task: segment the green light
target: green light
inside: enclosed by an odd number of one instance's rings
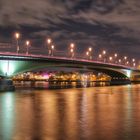
[[[126,70],[126,74],[129,79],[131,76],[131,70]]]
[[[8,60],[1,60],[1,70],[4,76],[12,76],[12,75],[15,71],[14,63],[12,61]]]

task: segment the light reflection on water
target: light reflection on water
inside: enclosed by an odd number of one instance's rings
[[[71,89],[45,90],[17,90],[14,92],[6,92],[0,93],[0,139],[3,140],[41,140],[80,140],[84,139],[89,140],[100,140],[104,139],[111,140],[140,140],[140,85],[132,85],[130,86],[122,86],[102,87],[98,87]]]
[[[72,88],[76,88],[85,87],[89,87],[104,86],[108,86],[111,84],[108,82],[89,82],[85,81],[73,82],[55,82],[57,81],[53,82],[37,81],[15,81],[14,84],[16,87],[17,88],[23,88],[23,89],[27,88],[31,89],[29,88],[44,89],[57,89]]]

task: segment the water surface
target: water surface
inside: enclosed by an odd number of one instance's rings
[[[105,140],[140,140],[140,85],[129,85],[127,86],[122,86],[100,87],[81,88],[49,90],[17,90],[14,92],[6,92],[0,93],[0,140]]]

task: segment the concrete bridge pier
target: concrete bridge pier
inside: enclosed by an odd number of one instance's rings
[[[14,91],[15,90],[15,86],[13,85],[13,81],[11,79],[3,78],[4,79],[0,79],[0,91]]]
[[[124,85],[131,84],[131,83],[130,79],[126,78],[113,77],[110,82],[110,85]]]

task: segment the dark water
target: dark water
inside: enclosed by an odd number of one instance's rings
[[[0,140],[139,140],[140,138],[140,85],[129,85],[130,86],[94,87],[86,88],[70,89],[48,90],[17,90],[14,92],[6,92],[0,93]]]

